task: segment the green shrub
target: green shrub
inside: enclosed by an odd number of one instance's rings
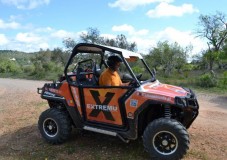
[[[218,87],[223,89],[227,89],[227,71],[226,71],[221,75],[218,85]]]
[[[222,84],[227,86],[227,72],[226,70],[223,74],[223,77]]]
[[[20,66],[16,61],[12,61],[5,59],[3,60],[1,60],[0,63],[0,72],[3,73],[18,73],[22,72],[22,70]]]
[[[58,66],[55,66],[54,71],[56,74],[63,74],[64,71],[64,67],[60,65],[56,65]]]
[[[49,62],[47,63],[43,63],[42,65],[45,70],[45,71],[49,72],[50,71],[54,71],[57,65],[58,64],[56,64],[53,62]]]
[[[190,71],[196,68],[196,66],[192,64],[188,64],[188,63],[184,65],[182,69],[184,70],[182,71]]]
[[[134,66],[132,69],[134,73],[138,74],[143,72],[143,69],[139,66]]]
[[[35,66],[33,65],[26,65],[22,67],[24,73],[33,73],[35,69]]]
[[[212,87],[216,87],[217,85],[217,80],[213,75],[209,73],[206,73],[202,75],[198,78],[198,85],[201,87],[206,87],[204,88]]]
[[[45,69],[42,64],[41,61],[36,61],[34,64],[34,71],[32,72],[32,76],[36,77],[37,79],[41,79],[45,77]]]

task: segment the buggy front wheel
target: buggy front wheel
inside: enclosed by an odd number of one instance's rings
[[[143,136],[143,141],[145,149],[148,151],[152,159],[178,160],[181,159],[186,153],[189,147],[189,136],[185,127],[179,122],[173,119],[164,118],[160,118],[160,119],[155,120],[149,124],[148,125],[145,130]]]

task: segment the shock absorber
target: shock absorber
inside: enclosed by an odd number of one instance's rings
[[[171,110],[170,106],[166,105],[164,107],[164,114],[165,118],[171,118]]]

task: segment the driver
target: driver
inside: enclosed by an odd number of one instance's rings
[[[109,66],[100,76],[99,81],[99,85],[106,86],[126,86],[130,83],[122,83],[121,79],[117,71],[118,71],[119,68],[122,61],[122,60],[119,56],[115,55],[111,55],[113,56],[109,56],[107,61],[107,65]]]

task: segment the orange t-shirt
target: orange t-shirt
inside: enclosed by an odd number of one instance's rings
[[[117,72],[117,71],[112,72],[108,67],[100,76],[99,81],[99,85],[108,86],[121,86],[122,84],[121,78],[120,77],[118,73]]]

